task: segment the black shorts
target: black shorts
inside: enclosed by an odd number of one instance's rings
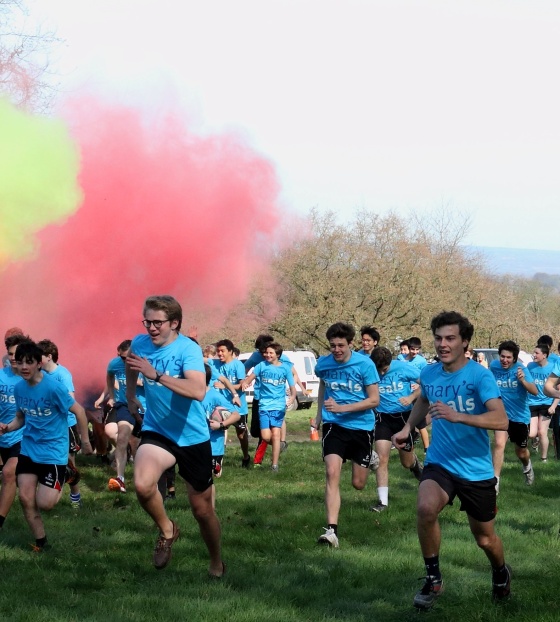
[[[469,481],[456,477],[440,466],[432,463],[424,466],[420,482],[427,480],[433,480],[445,491],[449,498],[448,504],[451,506],[456,495],[461,502],[460,509],[479,522],[487,522],[493,520],[497,514],[496,499],[496,478],[479,481]]]
[[[375,430],[374,431],[375,441],[390,441],[393,435],[401,431],[408,420],[408,419],[412,411],[405,411],[407,412],[393,413],[377,413]],[[412,451],[414,442],[413,433],[411,433],[403,450],[408,452]]]
[[[510,441],[514,443],[521,448],[526,448],[528,445],[529,429],[529,425],[521,422],[516,422],[510,421],[508,428],[508,433]]]
[[[81,447],[81,441],[79,433],[77,423],[69,428],[69,453],[71,454],[79,452]]]
[[[428,424],[427,422],[427,418],[426,417],[420,421],[416,427],[419,430],[425,429],[426,428]]]
[[[47,487],[57,490],[62,490],[65,481],[66,471],[66,465],[46,464],[36,463],[24,454],[20,454],[18,460],[18,464],[16,468],[16,476],[24,474],[32,474],[37,476],[39,483]]]
[[[259,407],[259,400],[253,399],[251,407],[252,413],[251,420],[250,433],[253,438],[260,438],[260,430]]]
[[[175,458],[179,474],[186,481],[198,492],[203,492],[213,484],[212,475],[212,458],[211,445],[209,440],[198,444],[182,447],[162,435],[150,431],[142,432],[140,446],[147,444],[158,446],[170,453]]]
[[[243,432],[247,431],[248,428],[247,423],[247,416],[249,415],[240,415],[240,420],[233,424],[237,431],[239,432]]]
[[[128,404],[121,402],[117,402],[109,411],[103,424],[115,423],[117,424],[123,420],[133,426],[132,435],[139,438],[141,434],[142,423],[136,420],[136,418],[129,412]]]
[[[0,447],[0,456],[4,465],[5,465],[8,460],[12,458],[16,458],[19,456],[21,447],[21,442],[18,442],[13,445],[9,447]]]
[[[551,416],[548,412],[548,408],[549,410],[551,404],[547,404],[543,405],[534,405],[529,407],[530,409],[531,417],[535,417],[540,416],[544,419],[550,419]]]
[[[360,466],[365,468],[369,468],[372,451],[373,441],[373,431],[348,429],[333,423],[324,423],[323,428],[322,448],[323,450],[323,459],[328,455],[335,454],[341,457],[344,462],[349,459]]]

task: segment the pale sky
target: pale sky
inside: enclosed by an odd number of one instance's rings
[[[477,0],[208,0],[145,1],[139,0],[28,0],[32,18],[44,20],[64,40],[53,65],[61,72],[62,90],[74,95],[91,88],[119,101],[159,103],[175,89],[190,120],[200,132],[236,131],[276,165],[285,209],[304,215],[313,207],[339,212],[342,221],[362,207],[384,213],[390,209],[407,216],[413,209],[428,213],[446,204],[472,217],[472,228],[466,242],[476,245],[560,250],[560,237],[555,232],[560,196],[560,86],[557,78],[560,55],[560,3],[555,1]]]

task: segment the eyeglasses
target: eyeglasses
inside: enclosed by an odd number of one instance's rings
[[[141,321],[145,328],[149,329],[152,326],[157,329],[160,329],[165,322],[170,322],[170,320],[169,319],[163,320],[154,320],[150,321],[145,319]]]

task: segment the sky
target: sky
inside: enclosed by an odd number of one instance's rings
[[[560,86],[556,77],[560,46],[560,5],[555,1],[444,0],[296,0],[120,1],[29,0],[30,18],[54,29],[63,41],[51,60],[60,81],[61,99],[92,91],[117,102],[139,102],[156,110],[173,97],[198,133],[234,133],[273,164],[279,181],[284,218],[307,214],[313,208],[336,211],[340,220],[350,219],[359,208],[384,213],[391,209],[406,217],[414,210],[427,216],[443,207],[470,218],[471,226],[465,242],[472,245],[560,250],[560,236],[549,233],[560,205]]]

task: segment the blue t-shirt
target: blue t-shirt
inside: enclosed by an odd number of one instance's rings
[[[368,398],[366,387],[370,385],[379,383],[379,376],[376,368],[371,359],[352,351],[349,360],[344,363],[338,363],[331,354],[319,358],[315,371],[316,375],[323,381],[325,386],[324,399],[333,398],[337,404],[352,404]],[[373,430],[375,425],[374,412],[371,408],[356,412],[331,413],[323,407],[322,412],[322,420],[326,423],[335,423],[345,428],[359,430]]]
[[[217,359],[214,363],[219,375],[227,378],[232,385],[238,385],[245,377],[245,368],[242,362],[237,359],[234,359],[228,363],[218,361]],[[235,406],[236,410],[242,415],[248,415],[248,408],[245,393],[240,389],[238,393],[240,400],[240,407]],[[218,389],[229,402],[231,407],[233,404],[233,395],[228,389]]]
[[[432,438],[427,453],[425,464],[437,464],[452,474],[467,481],[479,481],[494,478],[494,473],[488,433],[486,429],[474,427],[459,423],[452,423],[443,419],[432,419]],[[444,371],[442,363],[436,363],[425,367],[420,374],[422,396],[432,404],[438,401],[445,403],[458,412],[475,415],[487,412],[486,402],[491,399],[500,398],[500,392],[493,375],[485,367],[469,359],[466,364],[458,371],[451,373]]]
[[[537,395],[528,395],[529,406],[534,406],[551,405],[554,399],[544,395],[544,386],[549,375],[555,370],[555,365],[549,362],[545,366],[541,367],[538,363],[533,362],[528,364],[527,368],[530,372],[533,378],[533,381],[537,387],[538,391]]]
[[[391,362],[388,370],[384,375],[380,376],[379,386],[380,402],[376,410],[380,413],[387,413],[391,414],[411,411],[412,405],[405,407],[399,400],[400,398],[407,397],[412,393],[410,383],[417,383],[419,378],[419,371],[412,366],[402,361],[395,360]]]
[[[126,367],[125,362],[119,355],[110,361],[107,368],[107,373],[111,376],[113,376],[117,383],[117,388],[114,389],[114,398],[115,402],[126,403]]]
[[[21,377],[15,374],[11,367],[0,368],[0,423],[8,424],[15,418],[17,409],[15,400],[14,389],[16,385],[23,381]],[[23,428],[18,429],[0,436],[0,447],[5,448],[11,447],[21,441],[23,434]]]
[[[274,365],[264,360],[256,366],[253,371],[259,383],[260,390],[259,405],[259,411],[285,411],[286,407],[286,390],[285,386],[287,382],[290,387],[294,386],[294,379],[290,368],[285,364]]]
[[[113,377],[117,382],[117,386],[114,390],[114,399],[115,403],[127,403],[126,394],[126,365],[124,360],[119,355],[110,361],[107,368],[107,373]],[[136,395],[142,406],[142,410],[145,411],[145,395],[143,384],[136,387]],[[139,378],[144,384],[144,377],[140,373]]]
[[[253,352],[249,358],[244,362],[245,369],[247,373],[253,368],[257,365],[265,360],[262,354],[258,351]],[[258,379],[255,379],[253,387],[254,394],[253,398],[256,400],[259,400],[260,392],[260,384]],[[284,364],[286,364],[289,368],[291,370],[293,366],[293,363],[285,353],[282,353],[279,360]]]
[[[38,384],[31,386],[25,381],[18,383],[15,387],[14,392],[17,410],[24,414],[25,422],[21,444],[21,453],[37,463],[63,465],[67,464],[69,447],[68,432],[68,411],[75,402],[63,383],[44,373],[43,377]]]
[[[43,372],[64,385],[69,393],[74,393],[75,389],[71,372],[66,368],[58,363],[56,367],[51,373],[43,369]],[[77,424],[77,420],[74,413],[69,412],[67,416],[67,423],[69,428]]]
[[[418,369],[418,371],[420,371],[427,366],[427,361],[422,355],[418,354],[412,359],[407,359],[408,363],[412,365]]]
[[[212,452],[212,456],[222,456],[225,452],[225,430],[212,430],[209,426],[209,419],[216,407],[223,407],[232,413],[232,406],[224,396],[217,390],[210,386],[202,402],[208,424]]]
[[[560,356],[557,354],[553,352],[551,352],[548,357],[548,362],[553,364],[554,365],[555,365],[560,362]]]
[[[519,368],[523,369],[525,380],[531,383],[534,381],[530,371],[524,365],[518,361],[513,364],[509,369],[504,369],[498,360],[494,360],[490,363],[489,370],[494,376],[500,391],[508,419],[514,422],[529,424],[531,418],[528,399],[529,394],[525,388],[517,378],[517,371]]]
[[[146,411],[142,427],[143,431],[157,432],[180,446],[188,446],[209,440],[208,424],[201,402],[180,395],[149,378],[144,378],[144,387],[146,398]],[[162,346],[155,346],[147,334],[136,335],[132,342],[131,351],[139,356],[146,358],[159,374],[165,374],[177,378],[184,378],[185,371],[198,371],[205,374],[201,348],[190,339],[180,334],[169,344]]]
[[[408,362],[408,360],[407,355],[401,353],[397,355],[396,360],[401,361]]]

